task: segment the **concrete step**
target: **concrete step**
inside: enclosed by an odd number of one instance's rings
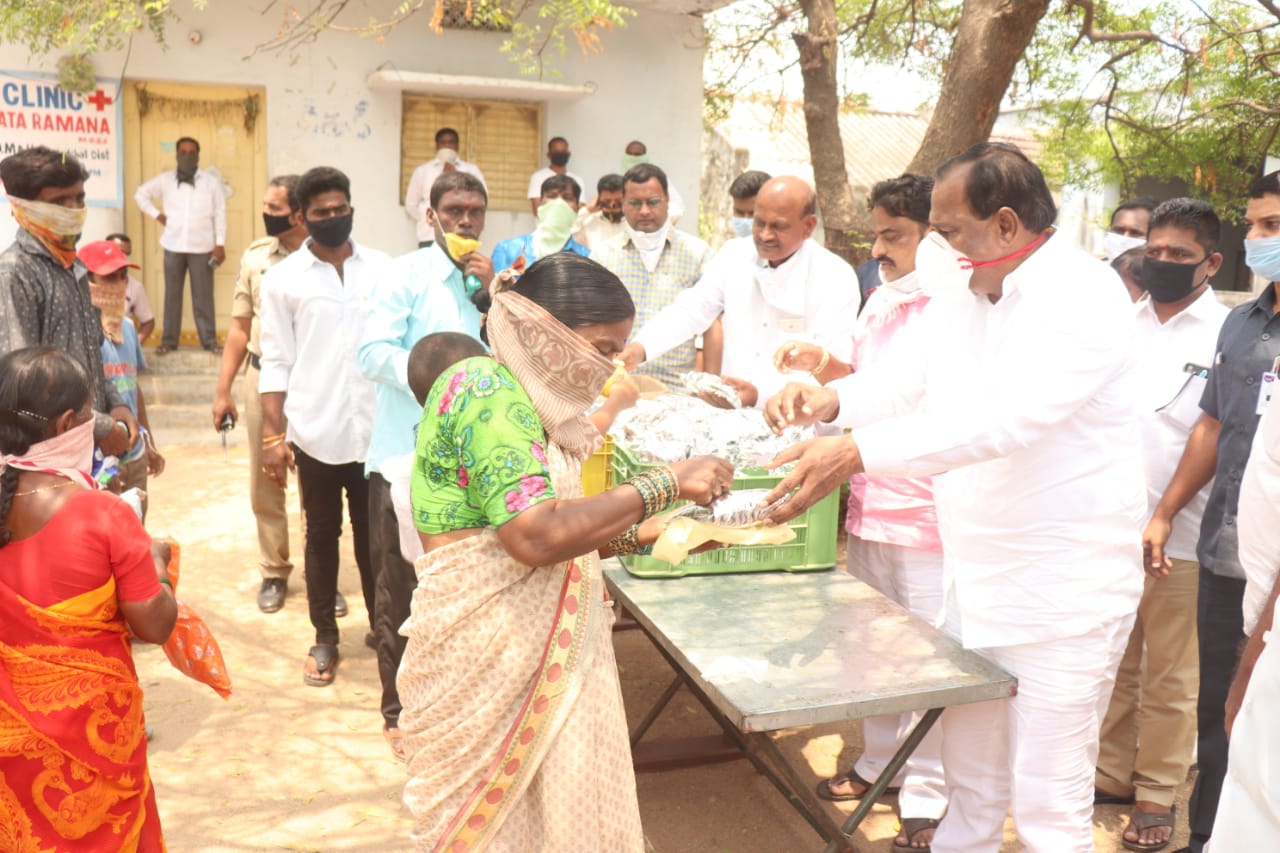
[[[138,382],[149,410],[155,405],[198,405],[207,410],[212,405],[217,378],[216,373],[177,373],[159,374],[147,371],[138,376]],[[239,405],[243,389],[243,375],[237,375],[232,387],[233,396]]]
[[[197,347],[180,348],[166,355],[158,355],[154,347],[144,347],[144,356],[148,365],[148,372],[159,374],[201,374],[207,372],[216,379],[222,356],[207,352]]]

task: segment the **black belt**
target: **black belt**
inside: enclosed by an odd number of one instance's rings
[[[249,364],[255,369],[260,371],[261,367],[261,360],[259,355],[249,352],[247,355]]]

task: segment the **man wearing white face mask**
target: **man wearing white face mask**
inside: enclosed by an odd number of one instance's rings
[[[763,185],[773,177],[765,172],[757,170],[749,170],[736,177],[729,187],[732,210],[730,225],[735,238],[751,237],[754,218],[756,197]]]
[[[1056,206],[1041,171],[1014,146],[982,142],[939,167],[931,199],[931,233],[918,250],[917,271],[931,300],[921,319],[925,345],[895,361],[880,361],[824,389],[792,384],[766,406],[766,418],[776,431],[790,423],[832,422],[853,428],[852,435],[813,439],[780,454],[772,464],[797,463],[766,501],[796,490],[769,518],[779,524],[798,515],[853,474],[916,477],[936,475],[933,486],[944,557],[942,625],[967,648],[978,649],[1019,679],[1016,697],[947,708],[940,721],[949,807],[930,845],[935,853],[996,853],[1002,846],[1004,818],[1011,805],[1019,837],[1029,853],[1093,853],[1093,776],[1098,754],[1098,731],[1143,586],[1137,532],[1146,508],[1132,366],[1133,308],[1114,272],[1055,233]]]
[[[723,312],[724,342],[723,379],[738,390],[744,406],[755,407],[785,385],[788,377],[774,364],[774,353],[787,341],[802,340],[829,350],[846,350],[852,337],[860,298],[853,268],[810,238],[817,224],[816,195],[807,182],[785,175],[768,181],[757,195],[752,237],[730,240],[716,254],[697,285],[679,294],[675,301],[647,322],[636,319],[640,329],[622,355],[629,368],[662,356],[705,329]]]
[[[642,327],[697,282],[711,254],[705,242],[672,227],[668,214],[668,186],[666,173],[652,164],[640,164],[625,173],[623,207],[625,235],[595,254],[594,258],[622,280],[636,305],[635,327]],[[694,337],[711,324],[709,320],[705,326],[691,330],[673,342],[667,355],[639,371],[673,387],[679,387],[679,374],[694,370],[696,358]]]
[[[568,251],[587,257],[591,254],[589,249],[571,237],[572,228],[577,218],[577,209],[580,199],[580,188],[576,181],[567,175],[555,175],[543,182],[537,213],[538,225],[533,232],[504,240],[496,245],[492,257],[493,268],[497,271],[511,269],[519,273],[540,258],[561,251]]]
[[[1146,242],[1151,216],[1156,204],[1151,199],[1141,197],[1124,203],[1117,207],[1111,217],[1109,229],[1103,237],[1104,260],[1113,261],[1129,249],[1142,245]]]
[[[460,139],[458,131],[450,127],[439,128],[435,135],[436,153],[433,159],[417,167],[412,174],[406,190],[404,210],[409,219],[414,223],[419,249],[430,245],[434,238],[432,226],[426,220],[430,192],[435,180],[443,174],[454,172],[463,172],[474,176],[484,185],[484,176],[477,166],[460,158],[458,152]]]
[[[35,345],[55,346],[81,361],[94,379],[94,440],[105,454],[120,455],[128,451],[139,435],[136,419],[114,384],[104,374],[100,347],[104,336],[99,313],[92,304],[85,266],[76,260],[76,245],[85,221],[85,182],[90,175],[75,156],[38,145],[0,160],[0,177],[19,228],[14,243],[0,255],[0,354]]]
[[[874,242],[871,252],[878,265],[881,285],[872,292],[856,324],[851,347],[836,355],[808,342],[789,342],[776,352],[775,360],[781,370],[810,373],[824,384],[879,362],[910,358],[913,351],[931,344],[918,334],[929,297],[922,291],[916,270],[915,253],[928,228],[932,178],[908,174],[876,184],[870,198]],[[860,473],[851,478],[847,519],[849,572],[925,620],[935,623],[942,604],[942,547],[930,478],[872,477]],[[936,727],[926,735],[891,786],[898,786],[901,829],[894,846],[899,849],[927,848],[947,804],[940,751],[942,734]],[[863,719],[865,751],[846,772],[819,783],[818,794],[825,799],[840,801],[861,799],[924,714],[919,712]],[[841,358],[851,354],[848,364]]]

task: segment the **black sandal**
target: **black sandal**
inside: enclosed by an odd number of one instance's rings
[[[863,778],[851,767],[845,774],[822,780],[817,784],[816,793],[819,798],[833,802],[840,802],[860,800],[864,797],[866,792],[872,787],[872,783]],[[864,786],[864,792],[856,795],[850,794],[836,794],[832,792],[830,787],[831,783],[838,783],[845,780]],[[887,795],[896,794],[901,790],[897,787],[889,787],[883,793]]]
[[[916,834],[926,830],[936,830],[940,824],[940,820],[936,819],[916,818],[900,818],[900,834],[905,834],[908,843],[904,845],[898,844],[898,837],[894,838],[892,847],[896,851],[916,851],[916,853],[929,853],[931,845],[920,847],[912,846]]]
[[[316,675],[312,675],[307,672],[304,664],[303,678],[305,683],[311,686],[323,687],[330,686],[333,682],[339,658],[339,653],[336,645],[328,644],[318,644],[311,647],[309,651],[309,658],[314,659],[316,666]]]
[[[1159,851],[1171,843],[1176,821],[1176,804],[1168,812],[1160,813],[1150,813],[1141,811],[1135,808],[1130,812],[1129,825],[1121,834],[1121,841],[1124,848],[1131,851]],[[1163,841],[1150,844],[1144,844],[1139,841],[1131,841],[1124,837],[1124,833],[1130,828],[1134,829],[1140,836],[1144,830],[1158,827],[1170,827],[1170,836]]]

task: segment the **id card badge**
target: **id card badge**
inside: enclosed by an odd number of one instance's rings
[[[806,325],[804,317],[779,318],[778,326],[779,330],[789,335],[804,334]]]
[[[1277,358],[1273,364],[1271,369],[1263,373],[1260,382],[1259,395],[1255,413],[1260,416],[1267,410],[1276,387],[1277,377],[1280,373],[1280,358]]]

